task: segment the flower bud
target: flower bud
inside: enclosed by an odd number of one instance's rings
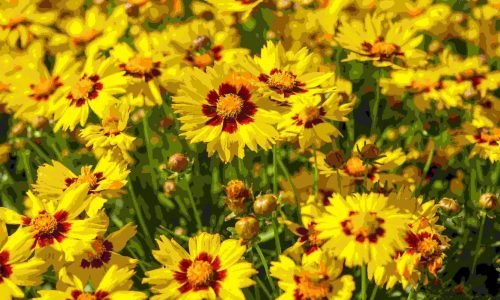
[[[343,155],[341,151],[337,150],[338,151],[332,151],[327,154],[325,158],[325,162],[330,166],[334,168],[340,168],[344,163],[344,159]]]
[[[48,123],[48,119],[42,116],[37,116],[32,120],[31,124],[34,129],[41,129],[45,127]]]
[[[11,135],[13,136],[17,136],[22,135],[25,131],[26,127],[25,123],[19,122],[18,122],[12,126],[11,131]]]
[[[459,203],[455,200],[450,198],[445,197],[440,200],[438,204],[443,210],[448,212],[455,213],[455,214],[460,212],[461,211],[461,207]]]
[[[254,217],[248,216],[242,218],[236,222],[235,226],[235,230],[239,237],[244,240],[250,240],[254,238],[259,232],[259,223],[257,219]]]
[[[205,35],[199,35],[193,40],[192,45],[192,49],[195,51],[197,51],[210,47],[211,41],[209,37]]]
[[[137,17],[139,14],[139,9],[138,5],[137,5],[130,3],[126,3],[125,5],[125,9],[128,16],[131,17]]]
[[[174,180],[168,180],[164,183],[163,188],[163,190],[165,195],[170,196],[176,191],[176,184]]]
[[[380,151],[376,145],[372,144],[368,144],[364,145],[361,151],[361,154],[363,158],[368,159],[374,159],[378,157],[380,153]]]
[[[257,197],[253,204],[253,211],[254,211],[256,215],[262,216],[271,214],[275,209],[277,205],[277,199],[275,195],[271,194],[264,194],[266,195],[261,195]]]
[[[168,163],[168,168],[172,171],[176,172],[180,172],[184,171],[187,167],[189,162],[187,157],[184,154],[180,153],[175,153],[169,158]]]
[[[486,193],[482,195],[481,196],[479,200],[479,206],[484,209],[489,210],[495,211],[497,207],[498,200],[497,196],[491,193]]]
[[[226,196],[226,204],[231,211],[237,214],[240,214],[246,211],[245,203],[250,196],[250,191],[245,185],[243,181],[237,180],[230,180],[225,188]]]
[[[430,53],[436,53],[440,52],[443,48],[441,42],[438,40],[434,40],[429,44],[428,49]]]
[[[2,164],[6,163],[9,159],[9,155],[11,151],[12,147],[10,144],[6,143],[4,144],[0,144],[0,164]]]

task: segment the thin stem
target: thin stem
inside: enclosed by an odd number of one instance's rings
[[[262,281],[259,277],[255,277],[256,279],[256,281],[259,286],[264,292],[269,300],[274,298]],[[256,295],[257,299],[260,299],[260,294],[258,294]],[[257,288],[256,291],[259,291]]]
[[[35,143],[30,139],[26,139],[26,141],[30,146],[38,155],[39,156],[46,162],[50,162],[51,160],[49,156],[43,152],[43,150]]]
[[[339,191],[341,195],[343,194],[342,187],[342,182],[340,174],[339,169],[336,170],[337,175],[337,179],[339,188]]]
[[[134,209],[136,213],[139,224],[141,227],[143,232],[147,238],[146,241],[150,246],[152,249],[154,246],[152,242],[152,238],[150,234],[143,215],[142,212],[141,208],[138,203],[134,190],[132,183],[129,181],[127,185]]]
[[[382,74],[382,72],[380,68],[378,71],[378,76],[376,85],[375,96],[375,102],[372,108],[372,112],[371,135],[373,136],[375,133],[377,126],[378,117],[378,113],[380,101],[380,78]]]
[[[30,154],[29,150],[21,150],[20,153],[23,166],[24,169],[27,177],[28,182],[30,185],[33,184],[33,177],[30,164],[29,163],[29,154]]]
[[[199,231],[202,227],[202,225],[201,218],[197,209],[196,206],[191,190],[189,186],[189,181],[186,177],[186,179],[183,184],[186,191],[187,192],[189,201],[194,214],[196,223],[197,224],[197,228]]]
[[[280,240],[279,235],[279,227],[276,214],[276,212],[275,210],[272,214],[272,221],[274,236],[276,249],[278,256],[282,253]]]
[[[160,228],[158,228],[158,231],[162,232],[162,231],[174,237],[175,238],[185,241],[189,241],[189,237],[186,236],[181,234],[178,234],[172,231],[167,228],[160,226]]]
[[[278,191],[277,172],[277,158],[278,154],[277,151],[278,146],[276,144],[274,145],[273,146],[273,195],[274,193],[277,197]]]
[[[282,172],[289,183],[292,189],[293,194],[296,207],[297,219],[300,224],[301,222],[301,208],[300,206],[298,194],[295,185],[291,179],[291,177],[286,167],[280,157],[278,155],[278,164]]]
[[[476,275],[475,274],[475,271],[478,259],[479,259],[480,253],[481,243],[484,231],[485,222],[486,218],[486,213],[482,212],[481,213],[481,219],[479,235],[477,241],[475,249],[474,254],[473,262],[471,272],[472,276]]]
[[[147,153],[151,175],[155,195],[157,194],[159,189],[158,184],[158,179],[156,173],[156,168],[155,170],[156,165],[154,162],[153,155],[153,151],[150,142],[150,136],[149,127],[147,121],[148,117],[147,113],[143,118],[142,120],[144,133],[144,137]]]
[[[318,198],[319,188],[319,182],[318,184],[319,179],[317,161],[317,151],[315,147],[314,150],[314,164],[313,183],[313,191],[316,199]]]
[[[276,292],[275,288],[274,283],[271,276],[270,276],[268,263],[259,245],[255,243],[254,247],[258,254],[263,265],[266,275],[266,276],[271,287],[274,294]]]
[[[361,298],[362,300],[366,300],[367,298],[367,278],[366,269],[366,265],[362,265],[364,266],[361,266],[361,278],[362,282],[361,291]]]
[[[414,294],[415,292],[414,288],[410,288],[409,294],[408,295],[407,300],[412,300],[414,298]]]
[[[430,168],[432,163],[433,158],[435,151],[435,144],[433,140],[431,140],[431,150],[427,158],[426,164],[425,165],[423,171],[422,177],[414,191],[414,195],[418,195],[422,186],[424,179]]]
[[[372,291],[370,298],[370,300],[375,300],[376,298],[376,297],[378,290],[378,285],[375,285]]]

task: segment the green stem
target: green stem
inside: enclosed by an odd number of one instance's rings
[[[264,292],[269,300],[274,298],[262,281],[259,277],[255,277],[256,279],[256,281],[259,286]],[[257,299],[260,299],[260,295],[258,294],[256,295]],[[260,290],[256,289],[257,292]]]
[[[47,163],[51,161],[50,157],[42,151],[42,149],[35,143],[30,139],[26,139],[27,142],[30,146],[38,155],[39,156]]]
[[[136,197],[132,183],[129,181],[127,185],[128,187],[129,192],[135,212],[136,212],[137,218],[144,234],[147,238],[146,241],[151,248],[155,247],[154,246],[152,242],[152,238],[149,231],[142,213],[141,207],[140,207]]]
[[[200,216],[195,203],[191,190],[189,186],[189,181],[186,177],[186,179],[183,183],[185,191],[187,192],[189,201],[194,215],[197,226],[197,228],[199,231],[202,227],[201,217]]]
[[[277,196],[278,192],[277,169],[277,155],[278,157],[277,148],[278,148],[276,144],[274,145],[273,146],[273,194]]]
[[[362,265],[364,266],[361,266],[361,278],[362,282],[361,289],[361,298],[362,300],[366,300],[367,298],[367,278],[366,269],[366,265]]]
[[[342,182],[341,178],[342,179],[340,175],[339,169],[336,170],[337,175],[337,179],[339,188],[339,191],[341,195],[343,194],[342,189]]]
[[[153,155],[153,151],[150,142],[150,134],[149,127],[147,122],[149,114],[146,114],[143,118],[142,120],[144,133],[144,139],[146,147],[149,164],[154,191],[155,196],[157,194],[159,190],[158,183],[158,179],[156,173],[156,165],[154,162]]]
[[[473,201],[478,200],[477,193],[477,173],[476,175],[477,170],[475,166],[476,161],[475,157],[470,160],[470,168],[469,196],[469,201]],[[464,210],[464,218],[462,222],[462,234],[463,238],[462,241],[462,245],[466,244],[468,240],[469,231],[467,229],[468,212],[467,201],[468,201],[467,197],[464,197],[464,202],[463,206]]]
[[[277,253],[278,257],[282,253],[280,240],[279,235],[279,227],[276,214],[276,212],[275,210],[272,214],[272,222],[274,235],[275,243]]]
[[[258,254],[260,258],[264,268],[266,275],[266,276],[271,287],[274,294],[276,292],[274,283],[271,276],[270,275],[268,263],[259,245],[255,243],[254,247]]]
[[[414,296],[415,291],[413,287],[411,287],[408,295],[407,300],[411,300],[415,297]]]
[[[375,285],[371,294],[370,299],[371,300],[375,300],[376,298],[376,297],[378,290],[378,285]]]
[[[431,139],[431,150],[427,158],[426,164],[425,165],[423,171],[422,177],[414,191],[414,195],[418,195],[420,191],[424,180],[426,175],[428,172],[431,166],[433,158],[435,151],[435,144]]]
[[[315,147],[314,149],[314,164],[313,183],[313,190],[315,198],[316,199],[318,198],[319,188],[319,179],[317,161],[317,152]]]
[[[374,135],[377,127],[378,115],[379,106],[380,102],[380,84],[379,84],[382,73],[381,69],[379,69],[378,74],[379,75],[377,80],[375,94],[375,102],[373,106],[372,107],[372,115],[371,132],[370,132],[372,136]]]
[[[477,241],[474,253],[473,264],[472,263],[471,273],[473,277],[475,275],[475,271],[478,259],[479,259],[480,253],[481,243],[484,231],[485,222],[486,218],[486,213],[482,212],[481,213],[481,219],[479,235]]]
[[[172,231],[167,228],[160,226],[162,227],[158,228],[158,231],[166,233],[169,235],[173,236],[175,238],[185,241],[189,241],[189,237],[185,236],[186,235],[176,234],[176,233]]]
[[[293,194],[296,207],[297,219],[300,224],[301,222],[301,208],[300,206],[298,194],[296,188],[286,167],[280,157],[278,157],[278,164],[282,172],[289,183],[292,189]]]
[[[23,166],[24,169],[27,177],[28,182],[30,185],[34,183],[33,177],[30,164],[29,163],[29,154],[30,154],[29,150],[20,150],[20,153]]]

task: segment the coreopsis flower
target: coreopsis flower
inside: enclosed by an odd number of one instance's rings
[[[206,1],[216,7],[219,12],[224,13],[241,13],[241,20],[244,21],[249,17],[252,12],[263,0],[208,0]]]
[[[114,59],[110,58],[105,59],[93,57],[88,57],[80,79],[71,86],[61,87],[63,96],[54,105],[54,112],[57,122],[54,127],[55,132],[60,129],[73,131],[78,123],[83,127],[87,122],[89,115],[89,107],[98,117],[103,118],[106,108],[116,100],[113,95],[124,93],[127,82],[126,78],[118,67]]]
[[[361,61],[371,61],[375,67],[388,67],[397,68],[409,66],[416,66],[425,64],[425,52],[416,48],[422,43],[423,35],[416,36],[417,28],[409,22],[392,22],[382,15],[366,15],[364,22],[354,19],[349,22],[345,22],[340,25],[336,40],[342,47],[350,51],[349,55],[344,61],[360,60]]]
[[[240,244],[238,240],[231,239],[221,242],[218,234],[202,233],[189,240],[189,253],[184,250],[178,243],[163,236],[158,240],[159,250],[153,251],[153,256],[165,267],[147,272],[143,282],[153,285],[152,290],[156,295],[150,299],[245,299],[241,289],[253,285],[254,281],[249,278],[257,273],[250,263],[241,260],[246,248]]]
[[[81,64],[77,61],[74,55],[70,52],[56,53],[54,66],[50,72],[43,61],[43,52],[41,43],[33,43],[30,47],[28,53],[33,53],[33,55],[23,56],[21,59],[17,58],[17,63],[24,67],[22,71],[25,75],[11,81],[10,92],[4,99],[9,109],[11,109],[15,112],[14,117],[25,121],[30,122],[39,117],[50,119],[52,115],[53,106],[56,100],[60,99],[64,94],[63,86],[70,86],[76,83],[78,79],[77,73]]]
[[[91,242],[92,250],[74,258],[76,259],[66,267],[69,274],[75,275],[83,282],[92,282],[93,286],[97,286],[108,270],[113,266],[118,266],[118,268],[125,268],[134,269],[134,268],[138,260],[118,254],[126,245],[127,241],[131,239],[136,233],[136,226],[129,223],[125,225],[117,231],[111,233],[106,237],[102,236],[98,236],[95,240]]]
[[[72,17],[62,19],[57,25],[64,34],[54,34],[48,45],[49,48],[59,51],[62,49],[67,49],[85,51],[87,56],[93,56],[98,50],[105,50],[110,48],[117,44],[119,38],[123,36],[128,26],[127,17],[124,5],[114,7],[112,14],[108,15],[97,6],[93,6],[86,10],[84,16],[77,15]]]
[[[0,16],[0,40],[10,47],[15,48],[19,47],[24,48],[36,37],[49,36],[54,32],[50,27],[56,20],[58,13],[57,11],[51,11],[41,12],[38,8],[38,3],[28,0],[20,0],[18,1],[4,1],[0,2],[0,9],[2,13]]]
[[[38,286],[42,283],[41,276],[47,269],[47,265],[43,259],[36,257],[29,258],[33,252],[33,248],[30,242],[32,238],[32,233],[20,228],[9,237],[4,223],[0,223],[0,287],[2,299],[22,298],[26,297],[19,286]]]
[[[346,300],[351,299],[355,288],[355,283],[352,275],[342,275],[343,262],[325,254],[317,261],[307,263],[302,260],[302,264],[298,265],[290,258],[284,255],[279,256],[279,261],[273,261],[270,268],[271,276],[278,279],[278,286],[285,292],[278,298],[283,300],[328,299],[333,299]]]
[[[185,136],[190,143],[197,143],[202,142],[207,143],[207,150],[210,157],[216,151],[220,158],[226,163],[232,160],[235,155],[240,158],[244,158],[244,150],[246,146],[253,151],[257,151],[258,147],[265,149],[270,149],[271,145],[275,143],[278,133],[273,125],[278,120],[277,114],[263,109],[245,81],[238,81],[233,78],[227,65],[218,64],[213,68],[208,67],[206,73],[199,69],[192,69],[186,73],[184,86],[179,90],[179,96],[173,98],[173,110],[180,115],[182,136]]]
[[[319,236],[320,232],[317,228],[317,219],[323,216],[325,212],[324,206],[316,204],[314,196],[310,196],[307,203],[301,207],[301,217],[302,225],[285,220],[284,223],[291,232],[298,236],[298,239],[296,243],[285,251],[286,254],[298,261],[301,257],[303,262],[308,262],[314,260],[318,261],[318,258],[322,256],[323,252],[321,248],[326,241],[325,239],[320,239]]]
[[[323,247],[332,251],[335,256],[345,260],[345,264],[350,267],[357,265],[363,265],[373,262],[382,264],[390,260],[395,253],[405,247],[405,238],[410,216],[394,206],[388,204],[389,198],[381,194],[374,193],[364,194],[355,194],[343,197],[335,193],[330,200],[331,205],[326,207],[326,214],[317,220],[317,229],[321,232],[318,237],[327,240]]]
[[[453,80],[443,79],[445,72],[443,68],[432,68],[428,69],[414,69],[396,70],[391,73],[390,78],[381,78],[380,83],[383,94],[390,96],[402,97],[407,92],[413,96],[413,102],[416,108],[422,111],[432,109],[431,103],[436,102],[436,107],[440,110],[452,107],[461,107],[463,103],[462,98],[464,94],[470,87],[469,82],[457,82]]]
[[[301,96],[296,96],[291,104],[290,112],[286,113],[278,124],[278,129],[282,138],[291,140],[298,139],[300,147],[304,149],[314,146],[318,148],[325,143],[331,143],[333,138],[341,135],[340,131],[330,123],[333,121],[347,122],[346,115],[352,111],[354,102],[344,103],[339,102],[341,99],[333,94],[326,99],[319,95]]]
[[[482,127],[478,128],[467,122],[460,131],[455,135],[455,140],[459,146],[474,145],[470,153],[470,157],[478,155],[483,159],[487,159],[493,162],[500,160],[500,129],[498,126],[486,127]]]
[[[130,107],[126,101],[122,101],[118,103],[113,103],[107,107],[100,124],[101,125],[89,124],[81,130],[80,135],[81,138],[86,141],[86,146],[91,148],[98,158],[105,156],[110,151],[116,150],[120,153],[122,158],[129,162],[132,160],[128,152],[134,149],[133,143],[136,138],[126,133],[126,131],[130,113]]]
[[[320,174],[333,178],[333,182],[340,182],[343,192],[349,191],[354,192],[357,185],[365,185],[370,191],[376,182],[379,186],[387,190],[392,188],[396,185],[409,184],[408,180],[401,175],[392,172],[406,161],[406,155],[400,147],[393,150],[380,151],[375,145],[374,140],[362,137],[357,141],[352,150],[350,158],[345,158],[343,154],[337,150],[326,154],[317,151],[317,163]],[[363,155],[363,150],[377,149],[378,154],[375,157],[368,160]]]
[[[53,160],[51,164],[45,164],[39,167],[37,171],[37,181],[33,186],[33,190],[41,199],[57,199],[68,189],[78,187],[84,185],[88,186],[88,193],[90,201],[88,211],[95,212],[100,209],[107,199],[101,198],[107,194],[116,195],[119,191],[127,182],[127,177],[130,171],[128,170],[125,162],[120,161],[118,162],[114,160],[112,151],[101,158],[95,167],[88,165],[81,167],[80,174],[77,175],[61,163]]]
[[[134,44],[135,50],[125,43],[121,43],[114,46],[110,53],[117,61],[119,68],[123,71],[130,82],[127,90],[131,93],[135,101],[139,101],[147,106],[160,105],[162,102],[162,97],[160,91],[160,77],[167,67],[169,63],[166,58],[156,49],[152,45],[151,40],[148,34],[143,32],[134,39]],[[140,97],[141,100],[135,99]]]
[[[38,250],[44,250],[50,248],[64,255],[64,260],[69,261],[73,261],[75,256],[90,248],[90,244],[97,236],[105,231],[107,226],[100,215],[79,220],[79,216],[89,203],[87,195],[89,188],[88,184],[84,184],[68,190],[63,194],[57,204],[49,201],[44,201],[29,191],[27,195],[32,203],[32,206],[28,214],[24,216],[6,208],[0,207],[0,216],[6,223],[23,225],[27,230],[33,234],[28,242],[30,246]]]
[[[86,287],[87,282],[83,281],[76,276],[68,274],[65,268],[61,269],[59,272],[59,281],[63,283],[61,290],[39,290],[38,293],[41,296],[33,299],[42,300],[66,299],[73,300],[89,299],[102,300],[119,300],[123,299],[138,300],[147,299],[147,295],[143,292],[129,290],[133,284],[131,278],[134,274],[133,270],[126,268],[120,268],[115,265],[110,267],[100,282],[93,291],[89,291]]]
[[[263,98],[278,102],[282,104],[290,101],[289,97],[300,94],[315,94],[334,91],[334,86],[321,87],[334,74],[331,72],[323,72],[319,71],[319,65],[313,58],[313,54],[309,53],[307,49],[303,48],[296,52],[286,52],[281,43],[276,44],[271,41],[269,41],[261,50],[260,56],[249,57],[249,56],[242,57],[239,61],[240,67],[251,75],[252,83],[257,87]]]

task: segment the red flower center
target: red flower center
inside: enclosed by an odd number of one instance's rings
[[[311,128],[316,125],[324,122],[325,121],[321,118],[327,113],[323,107],[319,108],[315,106],[309,106],[304,108],[301,112],[293,116],[292,119],[295,120],[295,124],[298,126],[303,126],[306,128]]]
[[[94,293],[82,292],[84,291],[77,290],[73,290],[71,294],[72,298],[72,300],[110,300],[110,297],[108,297],[108,292],[102,291],[98,291]]]
[[[376,212],[362,213],[355,211],[350,211],[348,218],[341,222],[341,226],[344,233],[349,236],[354,235],[356,241],[362,243],[366,241],[372,243],[376,243],[379,237],[384,236],[385,230],[381,225],[386,221],[382,218],[378,217]]]
[[[396,45],[397,44],[385,42],[383,37],[378,37],[374,43],[364,42],[362,43],[361,47],[363,51],[367,52],[367,56],[373,57],[377,57],[381,61],[390,61],[399,56],[404,56],[404,53],[400,51],[400,46]]]
[[[158,69],[160,66],[160,62],[153,62],[152,58],[146,57],[132,57],[127,64],[120,64],[119,67],[124,71],[126,75],[136,78],[143,78],[147,82],[156,77],[160,76],[162,72]]]
[[[12,267],[9,263],[8,265],[9,258],[10,256],[8,251],[4,251],[0,252],[0,283],[4,282],[3,278],[8,278],[12,273]]]
[[[222,130],[229,133],[234,133],[240,125],[248,124],[254,121],[253,117],[257,111],[257,106],[249,99],[251,98],[250,91],[245,86],[241,86],[238,91],[236,86],[228,83],[224,83],[219,86],[218,92],[212,89],[208,94],[207,99],[208,104],[203,104],[202,111],[204,115],[210,118],[206,123],[208,125],[215,126],[222,125]]]
[[[209,288],[213,289],[217,296],[220,288],[220,283],[226,276],[226,270],[220,270],[220,261],[218,257],[213,258],[205,252],[201,252],[194,260],[182,259],[178,267],[179,271],[174,272],[174,279],[182,286],[178,289],[181,293],[185,293],[192,290],[192,291],[205,290]]]
[[[259,81],[267,84],[270,89],[280,94],[284,95],[284,97],[288,97],[295,94],[300,93],[305,93],[307,90],[303,88],[306,84],[301,82],[296,79],[297,76],[291,72],[287,71],[283,71],[276,68],[271,70],[270,75],[262,74],[259,75]]]
[[[103,89],[103,84],[99,81],[100,77],[97,75],[95,75],[88,77],[85,73],[79,81],[74,84],[70,92],[66,98],[72,101],[70,105],[74,105],[77,107],[84,105],[88,101],[97,98],[99,94],[99,91]]]
[[[113,249],[113,245],[110,241],[106,240],[97,239],[92,242],[93,251],[87,253],[87,259],[82,259],[81,264],[80,264],[82,268],[99,268],[110,261]]]
[[[314,222],[309,223],[306,229],[304,226],[297,229],[297,233],[301,236],[299,240],[299,241],[303,243],[302,246],[304,249],[306,254],[310,254],[317,250],[323,245],[325,241],[317,237],[321,233],[315,228],[317,224]]]
[[[103,181],[105,178],[102,172],[99,172],[93,173],[90,166],[86,166],[81,168],[81,173],[79,177],[70,178],[66,178],[65,181],[66,186],[69,187],[76,182],[77,183],[88,183],[89,185],[89,192],[87,193],[91,194],[96,193],[101,181]]]
[[[500,128],[481,128],[477,130],[477,134],[473,136],[477,143],[482,144],[487,144],[491,146],[496,146],[500,145]]]
[[[29,95],[32,98],[36,100],[37,101],[46,101],[59,87],[63,85],[61,81],[59,80],[59,76],[55,76],[50,78],[41,80],[38,84],[30,84],[30,88],[33,93]]]
[[[30,225],[35,233],[34,240],[35,238],[34,248],[37,243],[40,248],[53,244],[55,239],[59,242],[63,241],[67,232],[69,232],[71,225],[70,223],[66,222],[68,215],[67,211],[59,211],[52,215],[44,210],[43,210],[38,213],[38,215],[31,219],[26,216],[23,220],[24,225]]]

